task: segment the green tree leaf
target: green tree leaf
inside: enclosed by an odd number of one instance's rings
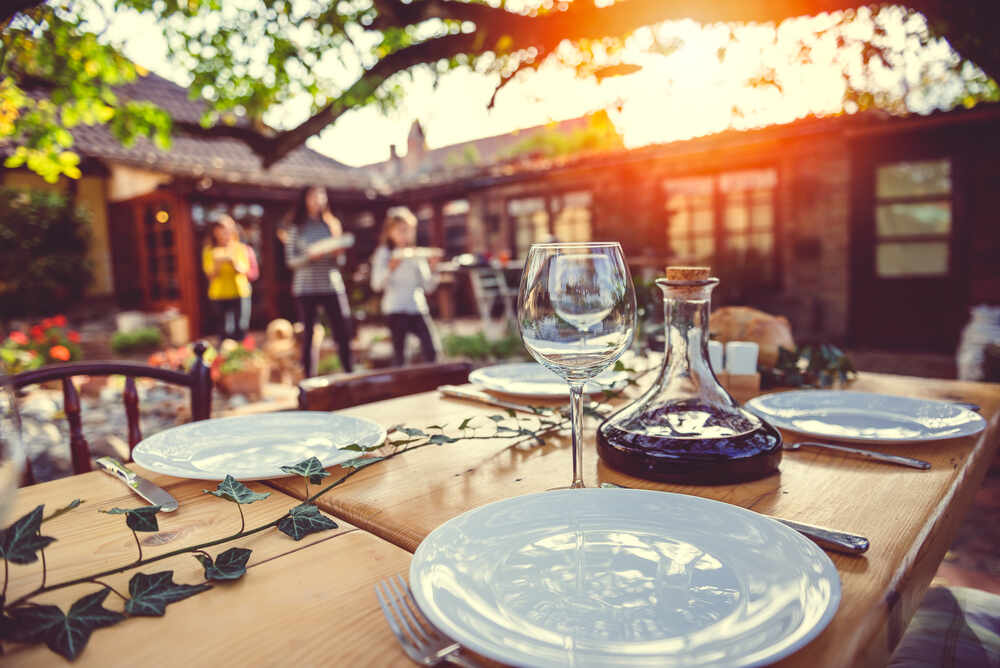
[[[69,660],[74,660],[83,651],[93,630],[115,624],[125,619],[123,614],[104,608],[102,604],[110,593],[110,589],[104,589],[85,596],[73,603],[67,615],[59,607],[50,605],[39,605],[19,606],[9,611],[8,635],[12,641],[24,643],[34,643],[45,642],[50,649]]]
[[[151,574],[136,573],[129,582],[129,591],[131,598],[125,603],[125,610],[127,614],[135,616],[163,616],[167,605],[184,599],[210,589],[211,585],[204,584],[196,585],[188,585],[173,583],[173,571],[164,571]]]
[[[39,505],[31,511],[17,520],[0,534],[0,557],[17,564],[25,564],[32,563],[37,560],[37,552],[56,540],[55,538],[40,535],[39,532],[42,520],[44,505]]]
[[[249,549],[234,547],[221,553],[213,560],[203,554],[194,555],[204,567],[204,573],[207,580],[221,581],[238,579],[245,574],[247,561],[253,552]]]
[[[307,478],[311,484],[320,484],[324,478],[330,475],[324,468],[321,462],[315,457],[311,457],[293,466],[282,466],[281,470],[286,473],[297,475]],[[352,449],[350,446],[340,449]],[[355,445],[356,448],[360,450],[360,446]]]
[[[55,511],[50,516],[42,518],[42,522],[46,522],[70,511],[76,508],[82,504],[84,500],[78,498],[73,500],[66,506]]]
[[[428,440],[428,442],[438,445],[442,445],[457,442],[459,439],[442,434],[438,434],[431,436]]]
[[[156,532],[159,530],[156,515],[160,510],[161,506],[147,506],[131,509],[113,508],[109,510],[102,510],[101,513],[117,515],[124,514],[126,517],[126,523],[129,528],[137,532]]]
[[[400,427],[397,431],[401,431],[410,437],[423,437],[427,435],[424,431],[416,428],[406,427]]]
[[[334,521],[321,514],[318,508],[311,504],[304,504],[295,507],[290,510],[287,516],[278,523],[277,528],[297,541],[309,534],[338,527]]]
[[[224,480],[220,482],[215,490],[208,490],[202,489],[203,493],[208,493],[221,498],[225,498],[239,504],[249,504],[259,500],[262,500],[270,496],[270,492],[260,493],[254,492],[248,487],[227,474]]]
[[[461,432],[468,428],[470,424],[475,418],[473,415],[472,417],[468,417],[463,420],[460,424],[458,428]]]

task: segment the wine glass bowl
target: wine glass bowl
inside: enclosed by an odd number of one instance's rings
[[[634,333],[636,306],[633,285],[620,245],[616,242],[535,244],[530,248],[522,276],[518,300],[518,326],[524,345],[535,360],[567,381],[570,388],[574,470],[572,487],[582,487],[581,432],[583,385],[589,380],[609,367],[628,349]]]
[[[16,490],[20,481],[20,476],[25,461],[21,437],[21,425],[14,393],[10,379],[4,372],[3,364],[0,362],[0,528],[5,527]]]

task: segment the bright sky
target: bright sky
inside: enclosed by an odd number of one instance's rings
[[[836,113],[842,109],[845,84],[841,73],[846,52],[836,48],[833,34],[816,39],[815,32],[829,25],[829,17],[787,20],[776,30],[771,26],[737,26],[732,41],[728,26],[703,27],[691,21],[670,22],[636,32],[626,46],[627,61],[644,66],[638,73],[597,82],[593,77],[579,79],[571,69],[554,63],[542,67],[540,71],[523,73],[500,92],[493,110],[485,109],[498,77],[458,69],[442,76],[435,89],[430,73],[419,70],[404,84],[405,94],[401,106],[385,115],[373,107],[349,112],[308,144],[313,148],[347,164],[358,165],[387,160],[391,143],[404,152],[410,123],[419,118],[432,148],[578,116],[606,107],[628,146],[680,139],[724,130],[787,122],[806,115]],[[166,44],[150,20],[131,15],[117,15],[108,36],[123,42],[126,54],[141,65],[182,84],[186,75],[166,60]],[[943,61],[953,56],[944,43],[921,51],[919,58],[898,71],[875,70],[880,87],[908,94],[911,108],[932,107],[936,102],[911,89],[921,75],[921,63]],[[276,127],[287,127],[301,121],[309,111],[305,104],[291,104],[266,119]],[[781,87],[746,85],[765,71],[772,71]],[[813,45],[810,63],[798,59],[798,44],[804,38]],[[905,40],[902,24],[888,36],[901,46]],[[852,29],[859,37],[870,33],[870,23],[860,22]],[[681,46],[668,54],[654,46],[676,41]],[[947,97],[949,90],[943,85],[935,90]]]

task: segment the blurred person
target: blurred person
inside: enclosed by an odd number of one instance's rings
[[[244,333],[249,331],[252,312],[252,284],[259,278],[260,272],[259,265],[256,253],[251,245],[243,241],[242,229],[230,215],[223,214],[218,221],[228,228],[236,242],[241,244],[246,252],[248,263],[247,278],[250,284],[250,294],[241,298],[241,302],[239,316],[240,328]]]
[[[329,211],[326,190],[320,187],[309,187],[304,190],[294,217],[294,224],[288,231],[285,243],[285,257],[287,266],[293,270],[292,292],[300,320],[304,325],[304,339],[302,349],[302,365],[306,377],[311,377],[315,369],[313,350],[313,334],[318,309],[322,306],[329,322],[338,350],[341,366],[347,373],[353,370],[350,343],[352,337],[350,320],[351,314],[344,282],[339,271],[337,258],[343,254],[350,243],[343,232],[340,221]],[[338,246],[333,240],[346,242]]]
[[[237,240],[231,228],[221,221],[215,221],[210,226],[202,254],[202,264],[205,275],[209,279],[208,296],[211,305],[215,323],[214,330],[223,339],[242,340],[245,334],[241,321],[242,299],[250,297],[251,289],[247,274],[249,270],[249,262],[246,251],[246,246]]]
[[[411,211],[404,207],[395,207],[388,211],[378,246],[372,258],[371,285],[373,290],[382,292],[381,309],[390,330],[393,348],[394,366],[405,365],[405,347],[407,334],[414,334],[419,340],[423,358],[427,363],[437,360],[437,335],[429,313],[426,292],[434,291],[438,281],[432,269],[439,257],[415,253],[406,253],[405,249],[413,249],[416,241],[417,219]]]

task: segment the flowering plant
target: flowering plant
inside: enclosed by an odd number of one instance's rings
[[[0,357],[11,374],[38,368],[44,365],[81,359],[81,352],[79,347],[80,335],[77,331],[69,329],[66,317],[60,314],[42,320],[28,327],[27,332],[18,329],[12,330],[0,344]]]
[[[263,359],[263,354],[257,347],[253,335],[247,335],[242,342],[237,342],[231,339],[224,340],[220,345],[218,354],[211,363],[213,379],[217,381],[220,376],[241,372],[250,367],[257,366]]]

